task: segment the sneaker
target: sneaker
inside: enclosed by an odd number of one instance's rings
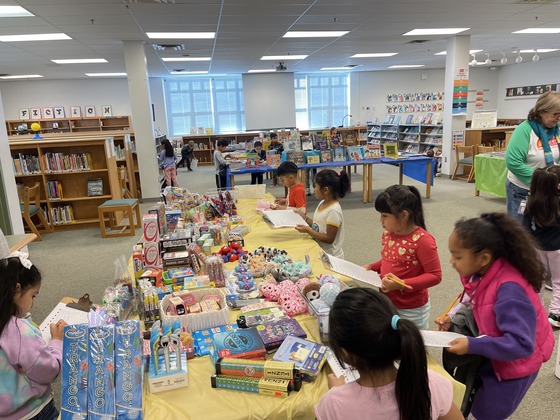
[[[558,315],[550,313],[548,316],[548,319],[551,325],[556,328],[560,328],[560,315]]]

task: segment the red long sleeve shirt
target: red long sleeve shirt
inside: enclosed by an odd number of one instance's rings
[[[437,251],[437,247],[434,237],[423,228],[419,227],[407,235],[398,235],[384,231],[382,237],[382,243],[381,260],[369,265],[370,269],[379,273],[381,277],[391,273],[403,280],[414,289],[407,289],[388,292],[386,294],[398,309],[412,309],[420,307],[427,303],[429,297],[427,288],[434,286],[440,283],[442,279],[442,271]]]

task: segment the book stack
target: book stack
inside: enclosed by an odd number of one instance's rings
[[[41,174],[41,169],[38,156],[26,155],[18,152],[18,157],[13,159],[13,168],[15,175],[20,175]]]

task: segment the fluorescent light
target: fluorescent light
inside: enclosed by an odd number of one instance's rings
[[[322,70],[327,71],[344,70],[351,70],[355,67],[341,66],[339,67],[326,67],[319,69]]]
[[[362,54],[355,54],[350,57],[351,58],[371,58],[388,57],[393,56],[399,54],[397,53],[364,53]]]
[[[32,74],[30,75],[16,75],[4,76],[0,76],[0,79],[13,79],[32,78],[41,78],[44,76],[36,74]]]
[[[86,76],[93,77],[120,77],[127,76],[127,73],[121,72],[118,72],[114,73],[85,73]]]
[[[56,59],[50,60],[53,62],[57,64],[81,64],[100,63],[107,63],[107,60],[106,60],[102,58],[96,58],[94,59]]]
[[[308,55],[279,55],[275,56],[264,56],[259,60],[301,60],[305,59]]]
[[[0,42],[11,42],[34,41],[41,41],[62,40],[73,39],[67,35],[63,33],[50,33],[48,34],[34,34],[12,35],[4,35],[0,36]]]
[[[531,49],[527,49],[529,50],[520,50],[520,53],[546,53],[551,52],[558,51],[558,49],[535,49],[537,50]]]
[[[416,68],[423,67],[426,65],[392,65],[387,68]]]
[[[162,58],[162,61],[167,62],[196,62],[207,61],[211,61],[211,57],[166,57]]]
[[[0,6],[0,17],[25,17],[34,16],[34,15],[22,7],[20,6]]]
[[[521,34],[553,34],[560,33],[560,28],[528,28],[521,30],[512,32],[512,33]]]
[[[149,38],[154,39],[215,39],[215,32],[147,32],[146,34]]]
[[[170,74],[179,75],[191,74],[189,75],[197,74],[206,74],[209,72],[207,71],[171,71]]]
[[[282,38],[303,38],[324,37],[340,37],[348,33],[350,31],[288,31]]]
[[[455,34],[469,30],[471,28],[434,28],[430,29],[415,29],[403,34],[403,36],[409,36],[430,35],[446,35]]]
[[[259,73],[270,72],[274,72],[277,70],[273,69],[252,69],[247,71],[249,72],[247,73]]]
[[[477,53],[482,51],[484,50],[478,49],[476,50],[469,50],[469,54],[472,54]],[[439,52],[433,55],[446,55],[447,53],[447,51],[442,51],[440,52]]]

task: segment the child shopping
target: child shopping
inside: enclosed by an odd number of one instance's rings
[[[344,198],[350,187],[350,181],[345,171],[338,173],[330,169],[324,169],[317,173],[314,184],[315,198],[321,200],[316,209],[312,218],[308,217],[302,211],[298,211],[306,221],[307,225],[298,225],[295,229],[302,233],[307,233],[314,238],[325,252],[336,257],[344,258],[343,248],[344,236],[344,226],[342,209],[338,201],[339,198]]]
[[[337,360],[352,366],[359,372],[359,380],[344,384],[344,377],[337,378],[331,373],[328,378],[329,390],[321,399],[315,409],[317,420],[353,419],[433,419],[462,420],[463,416],[453,402],[453,386],[449,380],[427,369],[427,358],[421,334],[413,322],[400,318],[395,307],[385,295],[370,288],[353,288],[342,291],[336,298],[329,313],[329,342]]]
[[[442,279],[442,272],[435,238],[426,231],[422,203],[419,191],[414,186],[394,185],[389,187],[375,199],[375,208],[380,214],[380,219],[383,229],[381,259],[374,263],[364,266],[364,268],[378,272],[382,278],[382,286],[381,291],[387,295],[396,307],[400,316],[413,322],[421,329],[427,329],[430,312],[430,301],[427,289],[440,283]]]
[[[41,286],[41,274],[24,253],[16,252],[5,258],[0,260],[0,350],[0,419],[31,419],[37,417],[43,419],[57,419],[59,413],[54,404],[51,384],[60,373],[62,360],[62,339],[66,322],[62,321],[49,325],[52,339],[48,345],[44,342],[40,331],[29,321],[23,318],[34,305],[34,301]]]
[[[227,173],[228,163],[224,157],[223,153],[229,144],[229,141],[225,138],[221,138],[217,140],[216,149],[213,155],[215,170],[216,187],[219,189],[225,189],[227,186]]]
[[[533,174],[530,186],[530,193],[526,205],[523,221],[524,226],[528,229],[535,239],[539,256],[550,273],[552,286],[552,298],[550,302],[548,320],[556,328],[560,328],[560,166],[553,165],[543,169],[536,169]]]
[[[160,142],[164,149],[160,153],[158,160],[160,167],[162,167],[164,171],[166,183],[166,186],[178,186],[177,177],[177,170],[175,162],[176,159],[175,154],[173,147],[168,139],[164,139]]]
[[[288,208],[299,209],[306,213],[306,201],[305,188],[303,184],[298,182],[298,168],[296,164],[289,161],[285,161],[278,166],[277,171],[277,175],[280,180],[288,190],[286,198],[276,199],[275,202],[275,209],[286,209]]]
[[[480,335],[476,337],[461,338],[451,341],[448,351],[457,355],[478,355],[487,358],[482,364],[479,371],[481,383],[474,396],[470,415],[478,420],[492,419],[497,420],[509,418],[514,412],[535,379],[542,364],[550,359],[554,345],[553,332],[538,294],[547,275],[547,271],[538,256],[530,236],[520,223],[504,213],[486,213],[477,218],[458,221],[449,239],[450,261],[454,269],[459,273],[464,289],[461,304],[471,307]],[[447,316],[438,322],[441,329],[447,330],[453,321]]]

